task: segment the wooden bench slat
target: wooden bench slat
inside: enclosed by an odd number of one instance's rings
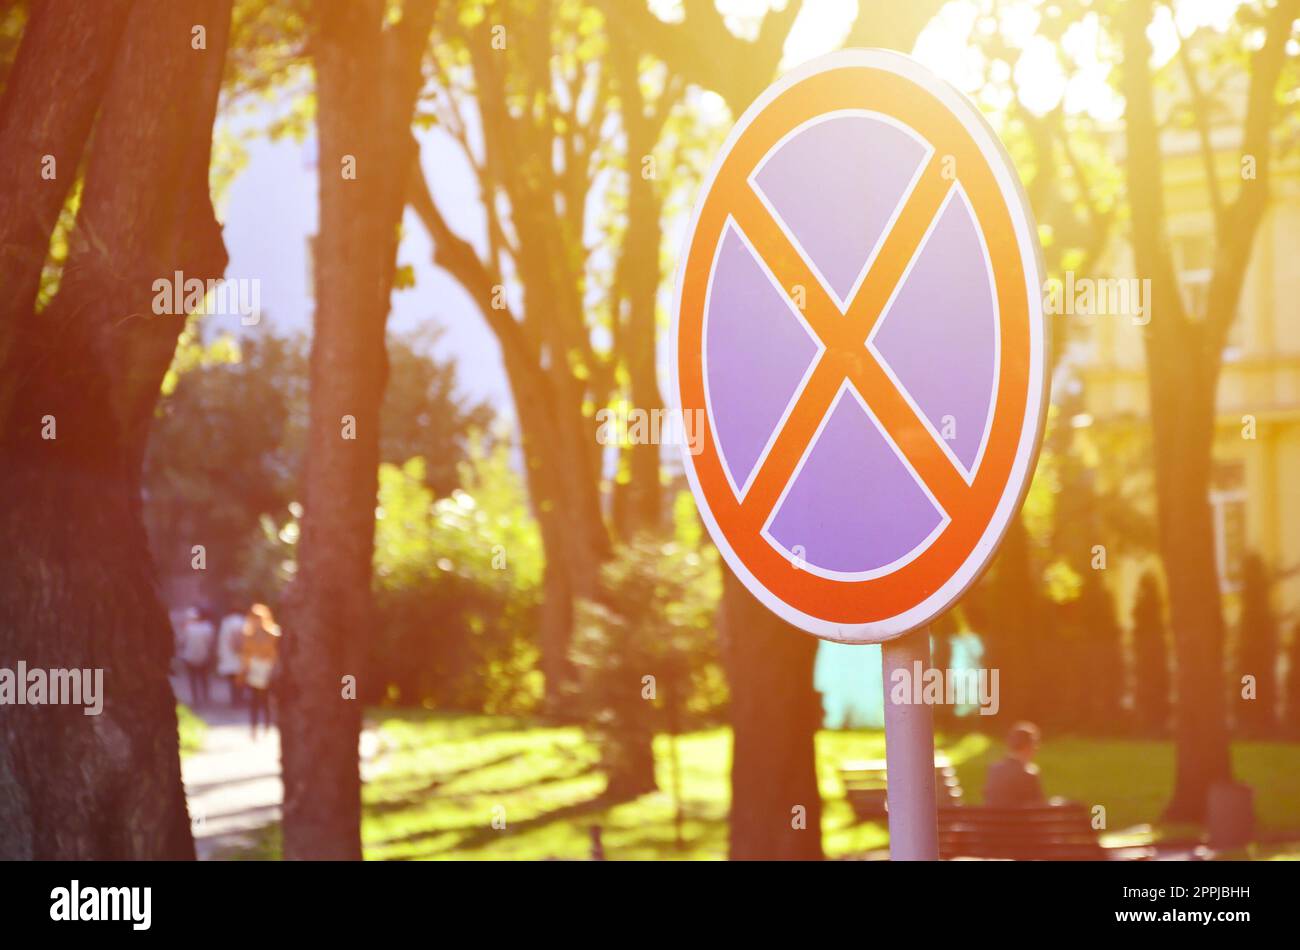
[[[1001,808],[975,807],[939,809],[938,826],[941,857],[1005,858],[1024,860],[1099,860],[1107,857],[1091,825],[1089,813],[1082,805],[1070,803],[1059,805],[1041,805],[1022,808]]]
[[[885,759],[872,760],[847,760],[842,763],[839,774],[848,801],[859,821],[882,818],[886,813],[887,791],[887,772]],[[941,808],[962,804],[963,794],[959,780],[949,759],[941,753],[935,756],[935,777],[937,801]]]

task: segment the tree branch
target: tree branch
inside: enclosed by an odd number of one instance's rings
[[[1188,45],[1188,41],[1178,32],[1178,57],[1192,101],[1193,117],[1197,127],[1200,152],[1215,221],[1216,232],[1221,234],[1224,223],[1224,210],[1220,185],[1215,168],[1213,149],[1211,140],[1209,104],[1197,76]],[[1178,30],[1172,3],[1167,3],[1175,30]]]
[[[679,23],[668,23],[655,16],[641,0],[599,0],[611,30],[621,31],[635,49],[649,53],[666,64],[674,74],[722,96],[734,114],[739,115],[771,80],[779,65],[786,36],[802,8],[802,0],[790,0],[784,9],[769,11],[765,16],[755,41],[743,41],[729,30],[712,0],[684,0],[684,19]]]
[[[1246,114],[1243,123],[1242,146],[1243,156],[1253,156],[1255,164],[1255,179],[1243,179],[1234,202],[1228,210],[1216,249],[1214,269],[1208,293],[1207,319],[1210,342],[1216,354],[1222,349],[1236,312],[1255,237],[1269,201],[1273,123],[1276,113],[1276,90],[1295,22],[1300,13],[1300,0],[1278,0],[1268,15],[1265,44],[1253,55]]]
[[[470,242],[456,234],[449,226],[433,198],[417,154],[409,202],[429,234],[434,244],[433,262],[453,276],[471,297],[504,349],[518,351],[525,354],[535,352],[535,347],[525,339],[521,326],[508,307],[494,308],[492,302],[496,289],[503,281],[494,266],[482,260]]]
[[[1123,58],[1121,80],[1125,101],[1126,182],[1132,225],[1134,259],[1138,271],[1151,277],[1161,311],[1160,317],[1151,321],[1147,330],[1158,336],[1189,332],[1167,243],[1160,133],[1155,116],[1152,76],[1149,62],[1151,48],[1145,32],[1153,11],[1151,0],[1133,0],[1120,10]]]

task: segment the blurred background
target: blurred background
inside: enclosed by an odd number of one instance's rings
[[[377,0],[204,0],[174,24],[221,61],[207,177],[228,260],[205,275],[257,290],[258,312],[193,313],[175,327],[176,353],[160,374],[137,483],[148,564],[178,648],[173,665],[190,830],[201,857],[722,859],[864,857],[887,848],[887,825],[872,783],[883,749],[880,649],[821,643],[780,623],[729,577],[701,524],[675,446],[598,437],[598,414],[664,410],[672,279],[699,187],[733,122],[765,86],[792,67],[842,47],[885,47],[909,53],[973,100],[1004,142],[1029,196],[1045,254],[1053,379],[1044,447],[1026,503],[986,576],[931,632],[936,667],[1000,672],[999,712],[989,717],[972,704],[936,707],[944,782],[964,808],[980,805],[985,773],[1013,722],[1035,722],[1044,792],[1084,805],[1101,844],[1168,856],[1300,857],[1300,269],[1289,264],[1300,229],[1300,47],[1291,0],[919,0],[902,4],[867,0]],[[223,619],[268,604],[280,642],[271,734],[248,735],[246,699],[218,676]],[[93,181],[93,150],[62,200],[34,307],[56,308],[78,239],[83,182]],[[0,78],[10,99],[43,4],[19,0],[0,13]],[[209,628],[208,691],[181,676],[195,625]]]

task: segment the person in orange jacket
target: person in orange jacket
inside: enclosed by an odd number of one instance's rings
[[[241,677],[249,692],[250,700],[250,724],[253,737],[257,738],[259,721],[268,729],[271,724],[270,693],[278,660],[281,630],[275,622],[270,608],[262,604],[255,604],[250,609],[245,621],[243,646],[241,652]]]

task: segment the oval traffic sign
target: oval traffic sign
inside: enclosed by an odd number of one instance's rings
[[[1047,401],[1047,328],[1043,318],[1041,250],[1030,210],[1009,158],[973,103],[907,56],[882,50],[845,50],[813,61],[783,77],[756,100],[732,130],[696,204],[675,286],[670,360],[676,409],[704,419],[704,434],[684,465],[702,517],[728,565],[755,596],[786,620],[822,638],[847,642],[883,641],[923,626],[950,606],[985,568],[1022,500],[1035,464]]]

